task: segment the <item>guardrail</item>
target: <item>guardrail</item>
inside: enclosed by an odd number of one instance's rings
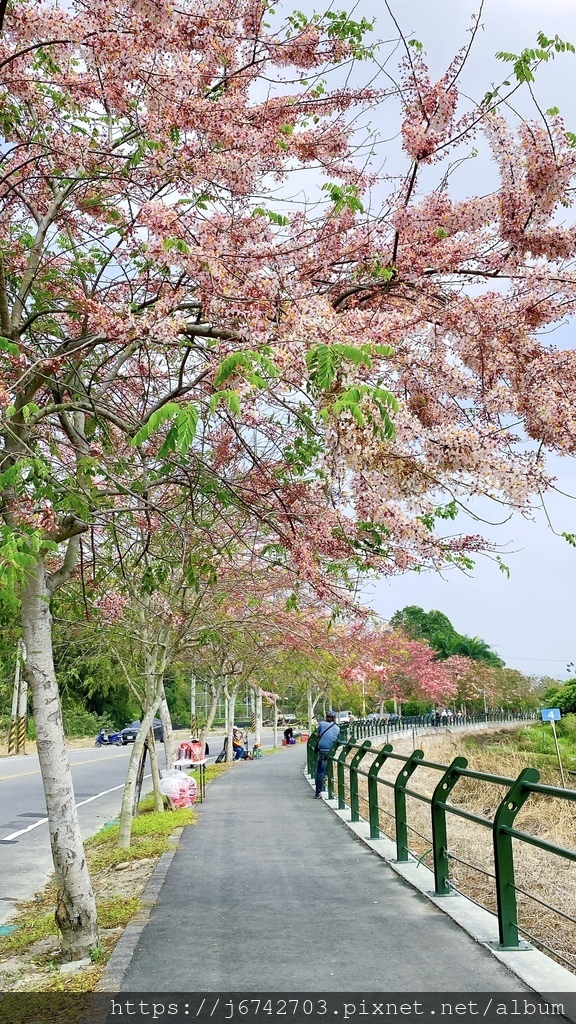
[[[518,924],[517,893],[521,893],[576,924],[575,918],[515,885],[514,839],[575,862],[576,851],[559,846],[513,827],[517,814],[532,794],[540,794],[576,802],[576,791],[541,784],[538,769],[526,768],[514,779],[470,770],[466,757],[456,757],[449,766],[426,760],[422,750],[416,749],[409,755],[397,754],[388,742],[381,749],[373,748],[370,738],[359,743],[353,739],[335,742],[328,756],[328,798],[334,799],[335,791],[339,809],[350,807],[352,823],[360,820],[359,778],[367,779],[368,819],[371,839],[378,839],[384,831],[380,825],[379,786],[393,789],[397,861],[409,861],[407,797],[412,797],[430,805],[432,838],[421,836],[432,844],[436,897],[451,896],[457,891],[450,881],[450,859],[459,860],[451,855],[448,845],[447,814],[452,814],[489,829],[492,835],[499,940],[494,947],[505,950],[528,948],[520,938],[520,931],[536,942],[540,942]],[[506,791],[491,819],[446,802],[461,778],[473,779],[503,787]],[[410,780],[420,766],[439,772],[439,776],[431,798],[409,787]],[[317,732],[309,737],[307,749],[307,769],[310,776],[315,774]],[[398,761],[398,772],[394,781],[378,776],[382,766],[389,761]],[[367,772],[360,766],[367,753],[375,755]],[[466,861],[460,861],[477,870],[482,870]],[[348,788],[349,804],[345,803]],[[334,778],[334,764],[336,768],[336,784]]]
[[[365,738],[398,732],[410,731],[420,728],[456,729],[485,724],[495,725],[509,723],[540,720],[540,715],[537,711],[521,712],[505,712],[492,710],[473,714],[460,714],[443,717],[431,712],[423,715],[409,716],[383,716],[378,719],[357,719],[353,723],[341,726],[341,735],[346,737]]]

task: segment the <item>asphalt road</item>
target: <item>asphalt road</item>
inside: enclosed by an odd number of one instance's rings
[[[37,755],[30,755],[0,758],[0,925],[13,917],[15,902],[29,899],[47,883],[52,873],[52,862],[46,816],[46,807]],[[124,747],[88,747],[69,751],[77,806],[83,838],[87,838],[118,816],[126,773],[132,745]],[[222,748],[223,738],[222,734],[209,737],[210,756],[209,761],[213,761]],[[270,746],[273,739],[272,731],[265,730],[262,736],[263,745]],[[150,776],[145,775],[143,793],[151,788]],[[159,746],[160,768],[164,763],[163,747]],[[250,745],[254,742],[251,734]]]

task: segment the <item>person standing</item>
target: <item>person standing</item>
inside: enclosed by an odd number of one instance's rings
[[[326,720],[321,722],[318,727],[318,738],[316,748],[317,752],[317,756],[315,780],[315,798],[321,798],[324,782],[327,772],[327,768],[328,754],[330,749],[339,736],[340,729],[336,721],[336,717],[333,711],[326,712]]]

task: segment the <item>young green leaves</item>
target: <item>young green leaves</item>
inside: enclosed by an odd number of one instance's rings
[[[394,437],[394,428],[389,412],[398,410],[398,401],[386,388],[368,383],[355,384],[348,387],[339,386],[346,362],[372,368],[375,356],[388,357],[394,353],[390,346],[366,344],[358,347],[339,343],[332,345],[320,343],[310,350],[306,359],[309,370],[310,389],[323,398],[319,414],[325,422],[331,415],[337,417],[347,411],[359,426],[364,427],[369,421],[374,432],[387,439]],[[380,417],[379,422],[370,411],[370,404],[375,405]]]

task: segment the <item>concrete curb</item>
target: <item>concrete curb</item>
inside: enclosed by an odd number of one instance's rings
[[[152,908],[157,901],[178,846],[184,827],[179,827],[170,835],[170,842],[174,847],[162,854],[150,878],[142,896],[142,907],[132,918],[125,928],[108,961],[105,972],[96,986],[94,991],[108,993],[120,991],[124,977],[133,956],[141,935],[148,922]]]
[[[576,976],[539,950],[531,948],[519,951],[501,951],[489,944],[498,941],[498,929],[496,915],[480,907],[464,896],[434,897],[434,873],[414,858],[404,864],[396,861],[396,847],[392,840],[386,837],[376,840],[370,839],[369,823],[362,819],[356,823],[352,822],[350,809],[338,810],[338,800],[329,800],[324,792],[322,800],[360,840],[387,863],[390,868],[444,912],[472,938],[487,949],[509,970],[530,988],[544,998],[555,992],[571,993],[576,991]],[[312,787],[316,784],[304,771],[304,776]]]

